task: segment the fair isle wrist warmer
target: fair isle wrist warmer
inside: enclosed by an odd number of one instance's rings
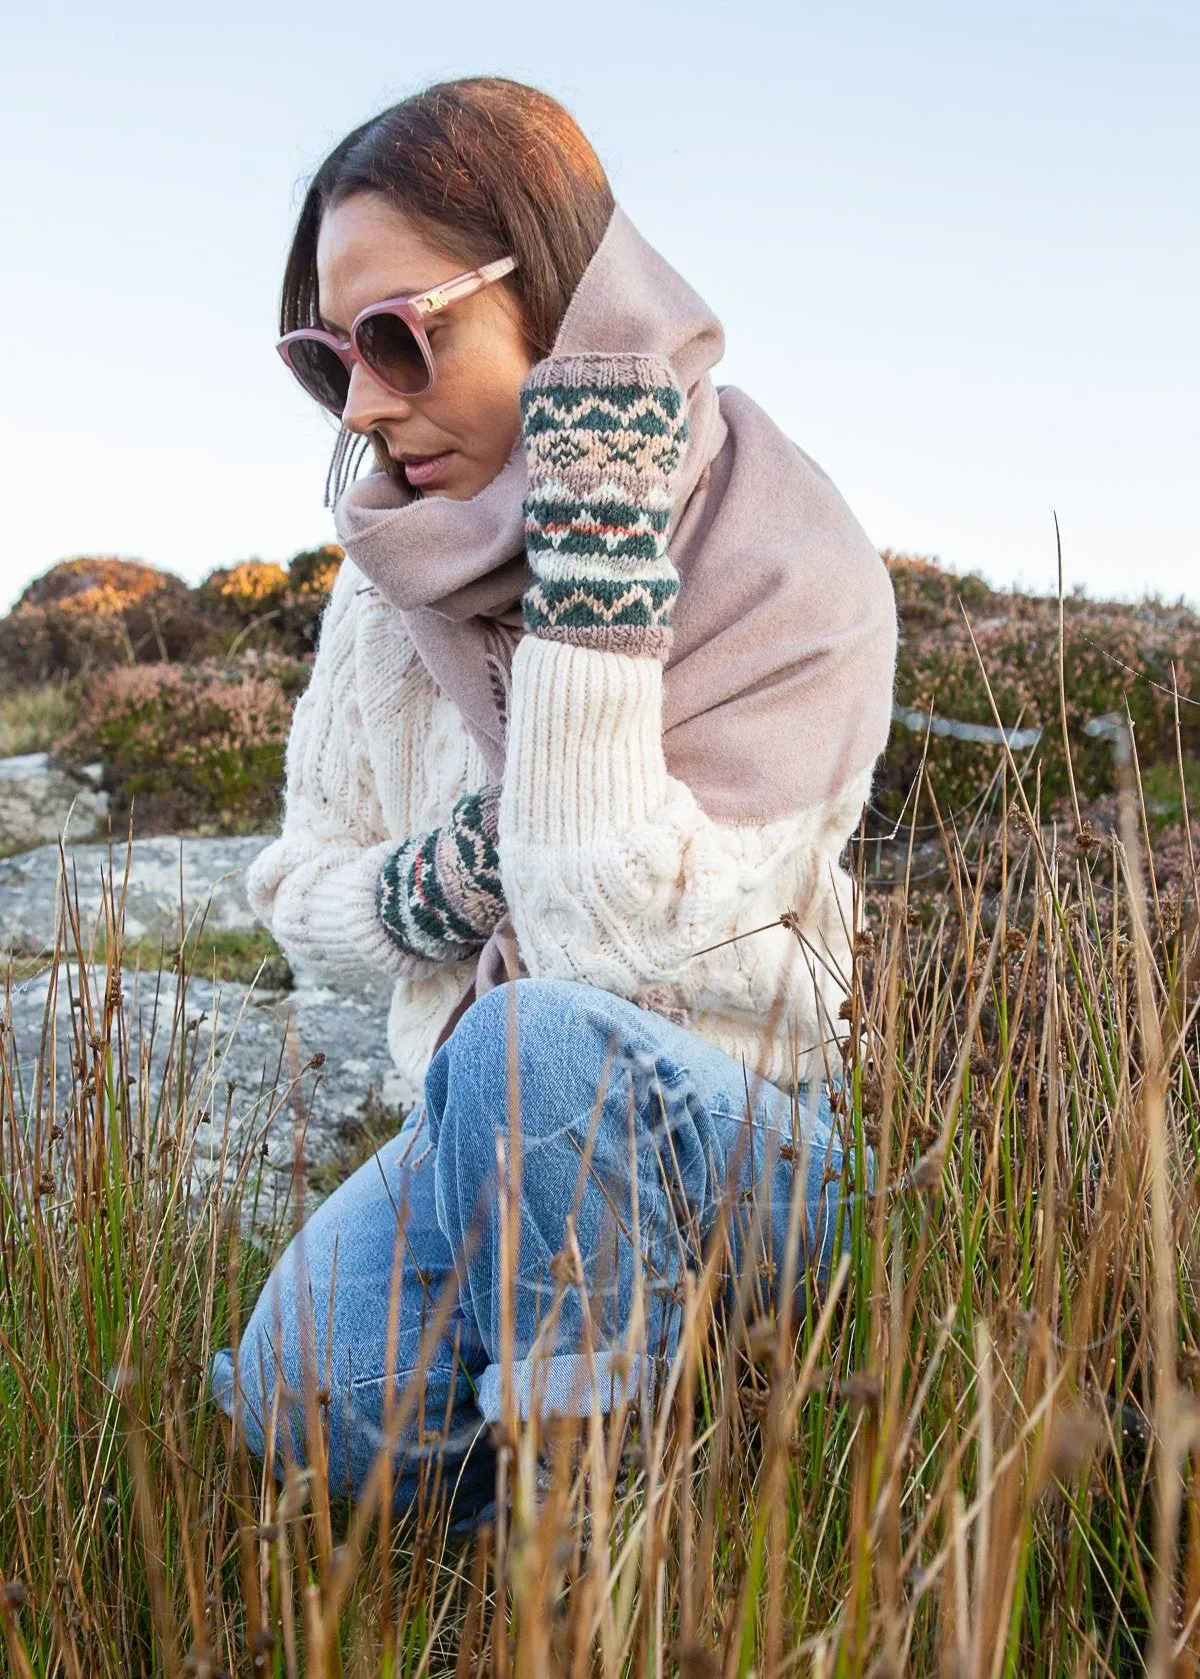
[[[375,898],[379,920],[390,939],[403,951],[440,961],[460,959],[482,949],[506,911],[498,858],[498,815],[500,787],[492,785],[458,800],[444,826],[406,840],[389,855],[378,878]]]
[[[534,579],[522,598],[526,629],[541,638],[665,660],[671,647],[671,616],[680,578],[666,551],[672,488],[688,433],[685,397],[669,365],[658,357],[615,354],[550,357],[537,365],[523,383],[520,396],[530,488],[525,504],[526,549]]]

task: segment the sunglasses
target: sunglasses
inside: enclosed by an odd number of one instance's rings
[[[429,390],[436,380],[436,366],[423,321],[466,299],[515,270],[518,261],[510,256],[468,271],[420,294],[390,298],[368,306],[355,317],[347,340],[325,330],[306,328],[287,333],[276,345],[281,356],[306,393],[339,417],[345,409],[354,362],[361,362],[385,387],[402,396],[417,396]]]

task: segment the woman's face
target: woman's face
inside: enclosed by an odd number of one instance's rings
[[[521,429],[517,388],[534,363],[525,343],[516,299],[498,282],[427,320],[427,332],[438,374],[431,389],[417,397],[396,395],[359,362],[353,368],[342,424],[356,434],[380,433],[399,473],[413,462],[413,483],[422,493],[464,500],[473,497],[500,472]],[[463,272],[472,265],[439,249],[417,225],[377,193],[358,193],[326,211],[318,234],[317,263],[321,323],[327,329],[346,339],[355,316],[367,305],[395,296],[420,293]]]

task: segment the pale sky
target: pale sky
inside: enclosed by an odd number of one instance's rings
[[[1200,6],[1193,0],[928,3],[924,0],[761,0],[757,5],[639,0],[554,8],[539,0],[319,7],[311,2],[87,5],[67,0],[57,7],[9,7],[0,30],[0,364],[6,375],[0,401],[0,609],[55,560],[83,552],[139,557],[191,578],[250,555],[278,559],[333,537],[321,496],[331,433],[273,352],[279,278],[304,179],[348,128],[429,81],[460,73],[501,73],[540,84],[570,107],[599,150],[624,209],[724,319],[729,349],[717,379],[745,387],[830,474],[877,545],[926,554],[1001,584],[1053,587],[1055,510],[1062,525],[1066,582],[1099,594],[1200,598],[1200,329],[1196,295],[1200,262]]]

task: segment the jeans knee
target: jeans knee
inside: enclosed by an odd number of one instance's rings
[[[475,1126],[493,1133],[505,1108],[507,1048],[507,999],[512,987],[507,984],[493,989],[471,1004],[448,1039],[431,1059],[423,1084],[423,1103],[430,1142],[438,1146],[444,1127]]]
[[[475,1110],[490,1109],[495,1124],[506,1124],[512,1100],[519,1100],[523,1123],[530,1131],[552,1121],[556,1109],[587,1110],[616,1087],[625,1103],[631,1090],[636,1113],[647,1118],[656,1092],[679,1088],[684,1071],[662,1053],[649,1018],[631,1002],[578,982],[524,978],[495,987],[471,1005],[430,1066],[425,1087],[432,1131],[456,1095],[469,1100]],[[510,1091],[511,1067],[517,1069],[517,1091]]]
[[[502,983],[477,998],[465,1012],[442,1050],[451,1051],[448,1060],[467,1057],[473,1061],[480,1055],[505,1065],[513,1032],[523,1058],[535,1054],[547,1035],[561,1037],[564,1025],[578,1006],[578,995],[590,989],[568,982],[524,977],[518,980]]]
[[[587,989],[564,982],[525,979],[496,986],[471,1005],[429,1066],[423,1087],[430,1138],[440,1148],[443,1142],[485,1157],[488,1169],[495,1168],[495,1135],[512,1130],[515,1108],[523,1131],[530,1134],[553,1121],[556,1113],[576,1106],[576,1087],[583,1082],[592,1058],[581,1036],[577,1011],[571,1011],[572,993]]]

